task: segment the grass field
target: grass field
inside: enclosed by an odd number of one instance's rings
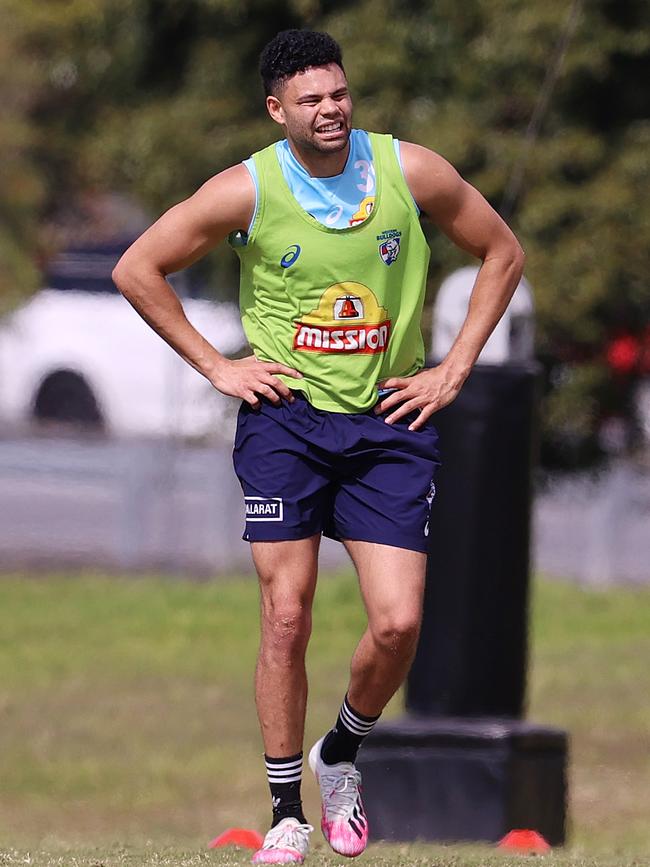
[[[207,841],[232,824],[266,830],[269,809],[251,688],[257,640],[257,589],[249,578],[200,584],[154,578],[123,579],[92,576],[32,578],[5,575],[0,584],[0,864],[65,865],[246,864],[247,853],[204,851]],[[650,865],[650,589],[588,592],[557,582],[537,581],[533,601],[529,718],[569,728],[571,735],[571,843],[565,850],[543,858],[546,865]],[[308,653],[311,689],[307,744],[330,725],[345,688],[348,659],[364,623],[355,582],[349,573],[322,578],[315,607],[314,636]],[[434,864],[440,867],[520,863],[486,848],[415,846],[374,846],[362,859],[377,865]],[[314,822],[319,812],[314,784],[309,778],[304,786],[307,812]],[[317,838],[312,864],[337,864]],[[398,697],[387,711],[395,716],[402,708]]]

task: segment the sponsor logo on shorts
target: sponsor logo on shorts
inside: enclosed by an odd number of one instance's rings
[[[430,509],[436,494],[436,490],[435,483],[431,479],[429,492],[426,497],[427,503]],[[424,536],[427,537],[429,536],[430,528],[430,522],[428,517],[424,529]]]
[[[334,284],[324,292],[316,309],[295,322],[296,329],[293,345],[293,350],[332,353],[372,354],[385,352],[390,339],[391,323],[387,309],[380,306],[374,293],[366,286],[356,282],[348,281]]]
[[[388,267],[395,262],[399,255],[400,249],[401,232],[395,229],[382,232],[376,239],[380,242],[379,247],[379,253],[381,258]]]
[[[269,498],[250,496],[245,496],[245,505],[246,521],[266,522],[270,521],[283,522],[283,499],[275,497]]]

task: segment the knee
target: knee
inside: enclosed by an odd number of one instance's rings
[[[264,652],[271,655],[292,658],[296,656],[304,655],[311,632],[311,613],[307,604],[299,599],[293,600],[275,600],[270,597],[262,601],[262,644]]]
[[[370,626],[371,632],[376,645],[383,651],[398,657],[410,656],[415,651],[420,629],[420,616],[415,614],[393,614],[382,617]]]

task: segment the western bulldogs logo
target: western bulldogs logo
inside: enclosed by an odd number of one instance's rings
[[[399,239],[391,239],[379,245],[379,249],[380,255],[385,264],[389,266],[397,259],[400,251],[400,243]]]
[[[377,239],[380,243],[378,248],[380,256],[386,265],[389,266],[398,258],[400,251],[401,232],[397,230],[388,230],[378,235]]]

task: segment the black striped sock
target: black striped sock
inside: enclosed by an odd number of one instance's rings
[[[365,716],[354,709],[350,704],[346,695],[335,726],[325,737],[321,750],[321,757],[326,764],[335,764],[341,762],[354,762],[359,748],[364,739],[372,730],[379,716],[371,717]]]
[[[294,817],[304,824],[306,823],[302,808],[301,795],[301,784],[303,753],[301,752],[293,756],[278,758],[274,758],[265,754],[265,765],[272,798],[273,814],[272,828],[276,826],[283,818]]]

